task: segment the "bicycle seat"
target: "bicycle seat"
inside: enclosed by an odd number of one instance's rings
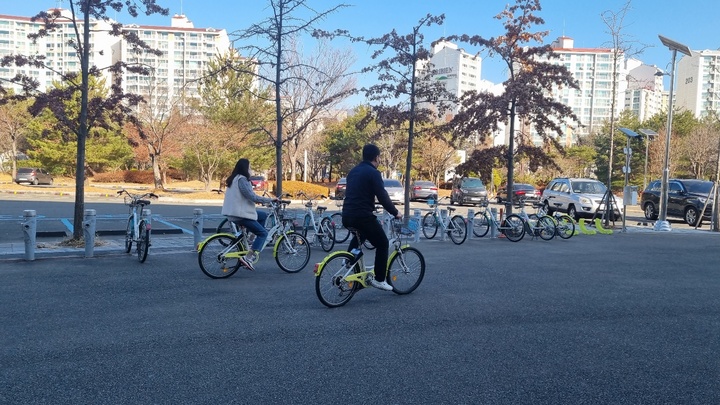
[[[318,206],[317,209],[318,212],[321,213],[325,211],[326,209],[327,211],[327,207],[323,206]]]
[[[447,207],[448,212],[452,212],[456,210],[456,208],[452,207]]]
[[[147,200],[137,200],[137,204],[143,206],[152,204],[151,203],[151,201]]]
[[[312,207],[312,202],[308,202],[304,204],[306,208],[307,207]]]
[[[279,202],[283,204],[287,204],[286,205],[291,203],[291,201],[289,200],[280,200]]]

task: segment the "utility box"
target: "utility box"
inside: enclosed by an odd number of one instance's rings
[[[623,192],[623,202],[624,206],[634,205],[638,205],[638,186],[625,186]]]

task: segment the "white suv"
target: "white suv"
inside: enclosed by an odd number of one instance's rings
[[[604,198],[607,188],[603,183],[595,179],[581,178],[556,178],[549,182],[542,194],[541,201],[549,213],[556,211],[565,212],[576,220],[582,217],[592,217],[597,213],[600,218],[604,211],[603,196]],[[614,215],[614,219],[621,218],[624,208],[622,198],[615,197]]]

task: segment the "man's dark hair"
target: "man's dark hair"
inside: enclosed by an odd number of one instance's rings
[[[363,147],[362,156],[364,161],[373,161],[377,157],[380,155],[380,150],[376,145],[372,144],[367,144]]]

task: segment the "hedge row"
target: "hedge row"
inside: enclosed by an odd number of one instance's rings
[[[112,172],[98,173],[93,176],[93,181],[104,183],[125,183],[148,184],[154,184],[154,176],[152,170],[117,170],[119,171]],[[181,172],[174,170],[168,170],[167,175],[170,179],[183,181],[184,177]]]

